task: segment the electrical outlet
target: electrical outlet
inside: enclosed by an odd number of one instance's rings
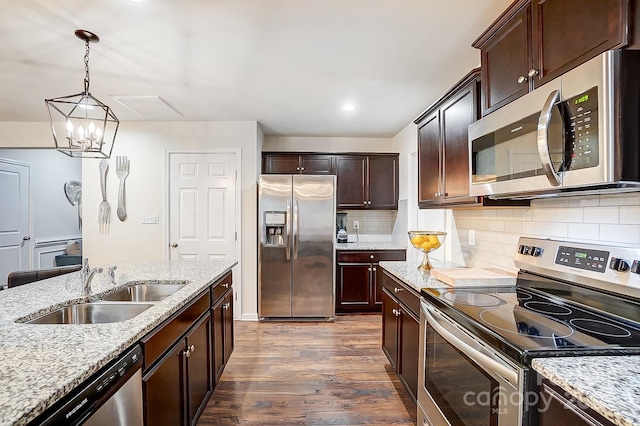
[[[355,220],[353,223],[353,225],[354,229],[358,230],[359,228],[359,221]]]
[[[469,246],[474,246],[475,244],[475,230],[469,229],[468,232],[468,242]]]
[[[159,222],[159,215],[157,214],[143,214],[142,217],[142,224],[158,224]]]

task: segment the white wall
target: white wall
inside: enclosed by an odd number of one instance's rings
[[[321,152],[396,152],[393,147],[391,138],[362,138],[340,137],[286,137],[266,136],[264,142],[263,151],[286,151]]]
[[[130,161],[130,174],[126,181],[128,220],[120,222],[113,211],[109,235],[100,235],[97,219],[98,206],[101,200],[98,165],[100,160],[84,159],[82,179],[85,193],[83,238],[85,254],[91,259],[92,265],[128,260],[164,260],[168,251],[166,211],[168,203],[166,195],[166,161],[167,151],[196,151],[229,152],[241,150],[241,226],[238,231],[241,245],[241,258],[235,272],[236,289],[240,288],[242,305],[235,310],[239,317],[257,318],[257,256],[255,229],[257,221],[256,178],[260,158],[259,151],[263,136],[257,122],[126,122],[121,124],[110,163],[110,168],[107,180],[107,196],[114,211],[118,189],[118,180],[115,174],[115,155],[126,155]],[[141,214],[159,214],[160,224],[141,224]]]

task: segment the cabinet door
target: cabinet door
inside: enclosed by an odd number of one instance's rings
[[[188,418],[191,425],[195,425],[200,415],[204,409],[212,392],[211,357],[211,317],[208,313],[192,330],[186,337],[187,386],[188,414]]]
[[[399,360],[397,368],[397,372],[399,376],[404,383],[412,398],[415,401],[417,397],[418,384],[419,348],[419,319],[415,317],[405,309],[400,309],[401,314],[398,318],[399,324]]]
[[[233,293],[231,290],[224,299],[223,312],[224,322],[223,326],[224,332],[223,340],[224,356],[224,365],[226,365],[234,349],[234,331],[233,298]]]
[[[268,174],[296,174],[300,173],[300,162],[299,155],[290,154],[276,155],[270,155],[265,155],[263,162],[263,173]]]
[[[372,289],[372,300],[373,304],[377,309],[375,310],[380,310],[382,306],[382,282],[378,278],[378,268],[379,268],[378,264],[373,264],[372,269],[371,279],[372,281],[371,285]]]
[[[226,304],[224,296],[218,302],[212,309],[213,351],[213,377],[214,387],[217,383],[225,367],[224,336],[225,314],[224,304]]]
[[[371,271],[372,265],[359,263],[338,263],[337,273],[336,306],[336,312],[341,313],[347,312],[362,311],[370,311],[371,289],[370,291]]]
[[[337,195],[337,208],[350,209],[355,209],[364,208],[367,195],[365,191],[367,184],[367,156],[345,155],[343,156],[336,156],[336,163],[337,187],[336,191]]]
[[[184,348],[185,342],[181,338],[156,366],[143,377],[144,407],[145,425],[185,425],[184,410],[186,396],[184,392]]]
[[[574,401],[571,401],[563,395],[545,384],[540,387],[540,396],[541,400],[546,402],[546,409],[539,412],[538,426],[609,426],[614,424],[592,410],[586,408],[584,410],[577,406]]]
[[[303,174],[322,175],[329,175],[333,174],[333,156],[329,155],[307,154],[309,155],[301,155],[300,159],[301,167],[301,171]]]
[[[482,112],[484,116],[517,98],[529,92],[529,78],[527,74],[532,67],[532,60],[529,50],[529,43],[531,31],[531,7],[529,3],[524,9],[519,12],[491,37],[481,49],[482,79]],[[519,82],[520,77],[526,79]]]
[[[539,86],[580,64],[605,51],[623,46],[627,43],[627,29],[628,1],[622,0],[549,0],[545,1],[534,1],[534,23],[536,55],[535,68],[540,74],[532,79],[534,87]]]
[[[459,203],[464,201],[475,202],[475,197],[469,197],[469,157],[468,126],[477,120],[476,81],[472,82],[461,90],[459,94],[441,108],[441,126],[443,157],[443,190],[442,203],[454,202]]]
[[[418,202],[421,208],[440,204],[438,193],[440,192],[440,162],[441,154],[440,150],[441,146],[440,135],[440,116],[439,110],[426,117],[418,126],[418,185],[419,189]]]
[[[369,182],[368,193],[368,207],[378,209],[398,209],[399,176],[398,165],[398,156],[369,156],[368,161]]]
[[[398,321],[395,313],[398,308],[397,302],[391,297],[386,289],[383,289],[382,294],[382,349],[395,371],[397,365],[398,347]]]

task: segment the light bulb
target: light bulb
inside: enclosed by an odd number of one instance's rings
[[[95,136],[98,141],[101,142],[102,136],[102,132],[100,128],[101,127],[96,127],[95,132]]]
[[[91,121],[88,126],[88,137],[92,137],[95,132],[96,128],[96,127],[93,121]]]
[[[83,139],[84,138],[84,134],[85,132],[83,127],[81,126],[79,126],[77,131],[79,139]]]
[[[73,132],[74,128],[72,123],[71,120],[67,120],[66,126],[68,133],[68,137],[70,137],[70,139],[73,135]]]

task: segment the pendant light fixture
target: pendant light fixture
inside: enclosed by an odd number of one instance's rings
[[[89,59],[90,43],[99,43],[99,36],[89,31],[80,29],[75,31],[75,36],[84,41],[86,48],[84,58],[85,68],[84,91],[77,94],[45,100],[56,149],[65,154],[72,157],[89,158],[110,158],[119,124],[118,120],[111,108],[94,97],[90,93]]]

